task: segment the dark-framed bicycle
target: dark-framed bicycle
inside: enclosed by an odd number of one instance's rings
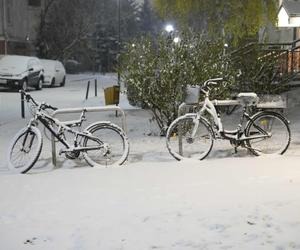
[[[121,128],[111,122],[103,121],[96,122],[90,125],[86,128],[82,130],[82,124],[86,119],[86,110],[83,110],[78,120],[66,121],[63,122],[53,117],[47,110],[56,111],[56,108],[44,102],[40,103],[34,100],[31,95],[22,90],[20,91],[24,96],[26,101],[30,106],[33,116],[26,127],[20,130],[13,139],[8,151],[8,164],[10,169],[19,173],[25,173],[31,169],[39,158],[43,144],[43,138],[41,132],[38,127],[39,122],[44,126],[46,131],[49,131],[63,146],[59,153],[64,155],[70,159],[77,159],[82,152],[83,157],[90,166],[122,165],[127,159],[129,152],[129,144],[127,136]],[[74,137],[71,143],[66,137],[66,132],[70,133]]]

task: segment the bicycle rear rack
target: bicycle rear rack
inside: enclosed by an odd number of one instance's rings
[[[55,118],[57,115],[62,114],[71,114],[80,113],[84,111],[85,110],[87,114],[88,113],[102,112],[107,111],[115,111],[120,113],[121,115],[122,125],[122,129],[123,129],[125,133],[127,133],[126,116],[124,110],[122,109],[118,106],[108,105],[110,106],[96,107],[85,107],[75,108],[59,109],[54,112],[53,112],[52,116]],[[52,134],[51,138],[52,154],[52,163],[55,167],[57,166],[56,147],[55,137]]]

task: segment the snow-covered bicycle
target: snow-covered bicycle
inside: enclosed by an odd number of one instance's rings
[[[237,97],[239,104],[243,106],[243,112],[237,129],[230,131],[224,129],[222,121],[213,103],[208,97],[212,87],[223,81],[222,78],[208,79],[203,85],[199,91],[205,95],[205,99],[200,110],[195,113],[189,113],[179,117],[169,126],[167,133],[167,147],[170,153],[175,159],[180,160],[191,158],[201,160],[205,158],[211,151],[215,139],[229,140],[232,146],[236,149],[240,146],[246,148],[255,155],[282,154],[286,151],[290,144],[291,136],[288,120],[279,113],[272,111],[259,111],[252,115],[247,112],[248,108],[257,105],[259,99],[255,93],[240,93]],[[248,123],[244,124],[246,119]]]
[[[30,95],[24,91],[19,91],[25,96],[25,100],[29,103],[33,116],[26,127],[20,130],[13,139],[8,152],[8,164],[11,170],[21,173],[25,173],[31,169],[39,158],[42,148],[43,142],[41,133],[37,126],[39,122],[45,126],[45,131],[48,130],[64,147],[60,150],[60,154],[64,153],[67,158],[72,159],[76,159],[82,153],[83,157],[89,165],[93,166],[122,165],[126,160],[129,153],[129,145],[128,138],[120,127],[110,122],[96,122],[90,125],[81,132],[82,123],[85,119],[85,109],[78,120],[68,121],[62,122],[50,115],[46,109],[54,111],[58,109],[44,102],[40,103],[36,102]],[[66,131],[74,136],[73,141],[69,143],[66,137]]]

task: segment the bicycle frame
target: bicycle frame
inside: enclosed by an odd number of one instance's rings
[[[242,130],[242,125],[245,117],[248,121],[253,121],[250,115],[246,111],[246,107],[244,107],[242,115],[240,121],[236,130],[230,131],[226,131],[223,126],[222,121],[213,103],[209,98],[209,91],[205,91],[201,90],[205,93],[205,99],[202,107],[195,117],[194,121],[193,121],[195,125],[191,134],[191,138],[195,137],[199,124],[201,117],[207,112],[213,118],[214,126],[212,126],[214,132],[214,136],[218,138],[225,139],[237,142],[242,142],[246,140],[265,138],[272,136],[260,127],[254,124],[254,127],[258,129],[262,134],[254,136],[243,136],[245,130]]]
[[[40,121],[51,133],[55,138],[65,146],[66,150],[61,150],[60,154],[61,153],[76,151],[85,151],[99,149],[105,147],[105,144],[98,138],[88,134],[88,133],[75,130],[71,128],[72,126],[81,127],[85,112],[84,110],[81,116],[80,120],[74,121],[71,123],[66,122],[62,122],[39,110],[35,113],[35,117],[31,119],[28,125],[28,127],[29,127],[33,126],[36,121]],[[79,137],[83,138],[85,137],[95,141],[99,143],[100,145],[99,146],[87,147],[81,147],[77,145],[81,144],[77,142]],[[65,131],[66,131],[75,135],[74,138],[74,146],[69,143],[68,142],[62,135],[63,135]],[[58,128],[57,132],[54,128],[53,128],[52,123],[56,125]],[[69,125],[71,126],[67,126],[66,123]]]

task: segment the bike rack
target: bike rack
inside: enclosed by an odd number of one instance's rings
[[[119,111],[122,117],[122,129],[123,129],[125,133],[127,133],[126,116],[124,110],[117,106],[107,105],[109,106],[97,107],[87,107],[73,108],[63,109],[59,109],[53,112],[52,116],[54,119],[57,115],[62,114],[71,114],[80,113],[84,111],[85,109],[86,113],[110,111]],[[51,136],[52,154],[52,162],[54,166],[57,166],[56,149],[56,145],[55,138],[52,134]]]

